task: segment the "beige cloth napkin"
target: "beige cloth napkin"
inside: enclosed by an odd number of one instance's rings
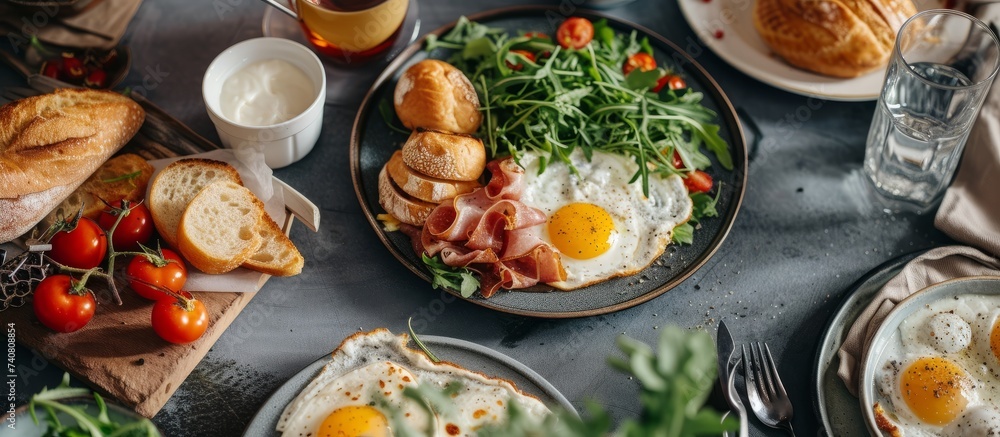
[[[91,47],[103,50],[107,50],[116,46],[124,34],[129,23],[143,0],[92,0],[78,13],[64,16],[57,7],[40,7],[33,9],[25,9],[6,2],[0,2],[0,20],[8,30],[20,35],[25,40],[30,40],[31,35],[36,35],[44,43],[68,47],[87,48]]]
[[[838,353],[840,361],[838,373],[853,395],[857,395],[866,351],[878,327],[896,304],[916,291],[952,278],[983,275],[1000,276],[1000,221],[1000,81],[996,81],[971,132],[955,179],[947,191],[935,218],[935,226],[954,239],[969,246],[950,246],[933,249],[908,263],[899,275],[889,281],[860,315],[849,331]],[[992,8],[991,13],[995,20],[1000,18],[1000,8]]]

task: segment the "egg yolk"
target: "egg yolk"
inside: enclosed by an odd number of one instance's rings
[[[967,377],[964,371],[954,362],[944,357],[923,357],[913,362],[900,376],[900,388],[903,399],[913,413],[921,420],[926,423],[940,426],[951,422],[962,413],[968,402],[963,391],[964,382]]]
[[[577,259],[590,259],[598,256],[608,251],[613,243],[615,232],[614,222],[610,214],[602,207],[587,203],[572,203],[562,207],[551,216],[548,223],[548,229],[552,244],[564,255]]]
[[[339,408],[331,413],[322,423],[316,435],[318,437],[391,437],[391,432],[386,417],[378,410],[370,406],[349,406]]]
[[[991,349],[994,356],[1000,361],[1000,318],[998,318],[994,325],[992,329],[990,343]]]

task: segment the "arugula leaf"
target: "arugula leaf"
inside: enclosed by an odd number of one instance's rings
[[[433,275],[432,286],[435,289],[442,287],[459,291],[464,298],[470,298],[479,288],[480,282],[474,275],[473,270],[462,267],[454,267],[446,265],[438,256],[430,257],[425,253],[420,256],[424,264]]]
[[[717,217],[718,213],[716,206],[720,197],[721,189],[721,183],[714,198],[706,193],[695,193],[690,195],[693,205],[691,221],[698,224],[702,218],[711,217]]]
[[[625,76],[625,84],[629,89],[634,90],[650,89],[656,86],[658,79],[662,76],[662,72],[658,69],[643,71],[636,69]]]
[[[692,244],[693,242],[694,227],[689,223],[684,223],[674,228],[672,234],[672,239],[673,243],[678,244]]]
[[[52,389],[44,388],[29,400],[29,412],[35,424],[40,423],[34,408],[41,407],[47,412],[45,419],[48,426],[46,432],[43,437],[160,437],[159,432],[149,419],[143,419],[123,424],[112,421],[108,414],[107,407],[101,396],[96,393],[92,394],[99,411],[97,416],[91,415],[84,406],[64,404],[63,400],[91,395],[90,390],[83,388],[74,388],[69,386],[69,374],[65,373],[59,386]],[[77,424],[70,426],[62,423],[58,418],[59,414],[72,418]]]

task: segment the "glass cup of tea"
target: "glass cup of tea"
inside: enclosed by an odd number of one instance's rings
[[[282,0],[265,0],[266,2],[297,19],[308,42],[320,53],[335,62],[346,65],[363,63],[383,53],[392,46],[399,35],[407,15],[410,0],[289,0],[293,8],[286,7]]]
[[[1000,66],[1000,45],[995,34],[981,21],[970,15],[954,10],[928,10],[915,15],[905,22],[898,33],[867,140],[863,170],[867,180],[887,209],[924,213],[929,211],[937,205],[951,181],[962,154],[967,137]]]

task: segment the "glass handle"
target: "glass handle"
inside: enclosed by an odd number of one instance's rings
[[[297,20],[298,18],[296,12],[291,9],[280,1],[278,0],[261,0],[266,3],[284,13]]]

